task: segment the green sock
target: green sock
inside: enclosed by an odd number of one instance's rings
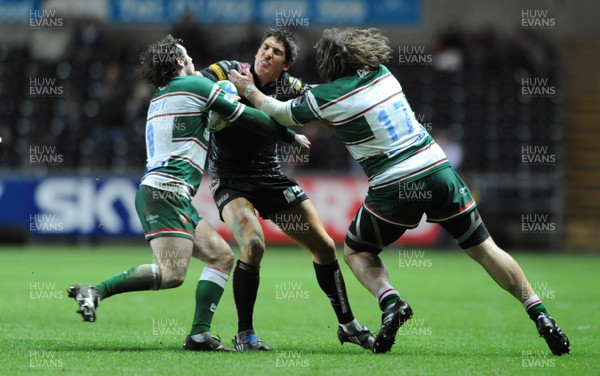
[[[98,288],[101,300],[116,294],[133,291],[154,290],[159,289],[161,282],[161,277],[160,268],[155,264],[145,264],[143,265],[139,265],[128,270],[98,284],[97,287]]]
[[[390,295],[382,300],[381,302],[380,309],[381,307],[383,312],[388,306],[389,306],[396,303],[396,302],[400,300],[400,297],[397,295]]]
[[[194,335],[210,331],[211,324],[213,316],[222,295],[228,279],[228,275],[213,268],[207,267],[206,266],[198,282],[196,290],[196,302],[194,318],[190,335]]]

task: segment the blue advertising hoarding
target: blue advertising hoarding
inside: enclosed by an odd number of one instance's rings
[[[194,13],[197,23],[240,24],[254,22],[268,25],[294,27],[303,27],[315,25],[418,25],[421,20],[421,0],[313,0],[207,0],[203,1],[181,0],[111,0],[109,20],[118,23],[176,23],[184,12]]]
[[[91,177],[56,176],[41,179],[35,178],[18,178],[0,179],[0,228],[8,228],[20,231],[29,236],[73,236],[77,235],[96,236],[124,236],[139,235],[143,233],[135,208],[135,196],[138,180],[126,177],[117,177],[104,180]]]

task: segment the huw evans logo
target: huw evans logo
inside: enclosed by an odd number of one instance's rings
[[[521,157],[523,165],[552,165],[556,163],[556,156],[554,153],[550,153],[548,146],[540,145],[521,145]]]
[[[528,29],[548,29],[556,27],[556,19],[550,16],[547,9],[542,10],[538,9],[533,9],[529,10],[525,9],[521,11],[521,24],[523,28]]]
[[[523,233],[552,233],[556,231],[556,223],[550,221],[549,214],[527,213],[529,214],[521,214],[521,227]]]
[[[301,28],[309,26],[309,18],[303,16],[302,10],[296,9],[291,9],[287,10],[275,10],[275,21],[277,27],[290,28]]]
[[[398,49],[399,59],[398,61],[400,65],[431,65],[433,60],[432,58],[432,54],[427,52],[425,46],[423,45],[416,46],[412,45],[401,45]]]
[[[547,78],[534,77],[534,78],[529,77],[527,78],[521,78],[521,92],[520,94],[524,97],[551,97],[556,95],[556,87],[552,85],[549,85],[549,79]]]
[[[38,29],[61,29],[64,25],[64,19],[61,17],[57,17],[56,10],[43,9],[39,10],[34,10],[30,10],[29,25],[31,29],[37,28]]]
[[[63,95],[64,91],[62,86],[57,84],[56,78],[49,77],[51,78],[30,78],[29,87],[29,95],[32,97],[46,97],[59,97]]]

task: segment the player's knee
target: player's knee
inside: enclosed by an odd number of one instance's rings
[[[320,264],[324,264],[331,263],[337,259],[335,243],[329,236],[316,238],[308,245],[310,251]]]
[[[173,288],[178,287],[182,285],[186,277],[187,267],[183,268],[173,268],[161,267],[162,281],[160,288],[162,289]]]
[[[263,240],[259,238],[253,237],[255,238],[250,239],[241,247],[246,256],[252,259],[261,259],[264,253],[265,248],[265,244]]]
[[[213,266],[222,271],[228,274],[232,270],[235,260],[235,256],[232,250],[228,246],[227,249],[224,249],[215,256],[213,260],[209,260],[208,264]]]
[[[222,257],[224,258],[223,262],[226,270],[229,271],[232,269],[235,262],[235,255],[231,249],[229,249],[229,251]]]

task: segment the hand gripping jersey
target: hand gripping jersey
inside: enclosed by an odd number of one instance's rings
[[[402,91],[401,85],[385,66],[381,65],[376,71],[360,71],[354,76],[341,78],[327,84],[320,84],[303,96],[287,102],[287,111],[294,123],[303,124],[315,120],[321,120],[331,125],[336,134],[340,137],[353,157],[357,160],[368,177],[372,188],[380,188],[402,181],[409,182],[449,166],[447,159],[443,151],[415,118],[414,114]]]

